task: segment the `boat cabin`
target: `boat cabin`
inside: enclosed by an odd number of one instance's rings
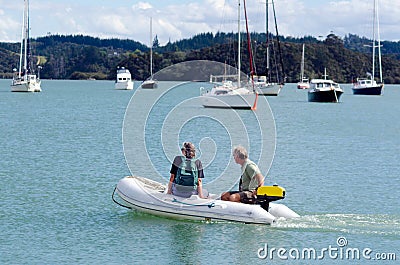
[[[333,80],[317,79],[313,79],[312,81],[311,79],[310,87],[313,89],[321,90],[322,89],[338,89],[340,88],[339,84],[332,81]]]

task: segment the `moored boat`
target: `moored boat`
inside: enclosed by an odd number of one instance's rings
[[[383,81],[382,69],[381,56],[381,46],[379,28],[378,2],[379,1],[374,0],[373,32],[373,38],[371,48],[372,46],[372,72],[367,74],[368,78],[358,78],[356,82],[354,83],[352,88],[353,94],[358,95],[382,95],[384,86]],[[379,84],[375,79],[375,62],[378,58],[379,71]],[[376,59],[376,53],[375,51],[378,47],[378,55]]]
[[[200,88],[200,98],[203,106],[207,108],[224,108],[243,109],[247,109],[256,110],[258,95],[256,92],[254,87],[244,86],[241,82],[241,71],[240,73],[241,65],[241,34],[237,34],[238,36],[238,55],[237,59],[238,63],[237,75],[235,76],[237,82],[233,83],[233,80],[226,80],[226,75],[222,75],[223,79],[221,84],[215,85],[212,89],[208,90],[204,90],[204,88]],[[240,1],[238,1],[238,33],[240,33]],[[249,50],[250,67],[252,68],[252,59],[251,50]],[[213,76],[210,77],[210,82],[215,82],[212,80]],[[246,26],[247,24],[247,14],[246,16]],[[246,9],[244,6],[245,13],[246,15]],[[249,36],[248,38],[248,44],[249,42]]]
[[[341,89],[339,84],[331,80],[323,79],[312,79],[310,83],[310,88],[308,92],[308,101],[311,102],[333,102],[338,103],[341,95],[343,94],[343,90]]]
[[[302,81],[298,82],[297,84],[297,88],[300,89],[309,89],[310,87],[309,79],[307,78],[303,78]]]
[[[170,218],[186,220],[209,221],[230,221],[246,223],[263,224],[271,224],[275,222],[280,218],[294,218],[300,216],[285,205],[269,202],[272,200],[283,198],[285,194],[283,190],[283,197],[278,197],[275,195],[264,194],[260,195],[260,204],[247,204],[220,200],[217,195],[210,194],[206,199],[201,198],[197,195],[193,195],[188,198],[184,198],[174,195],[166,193],[166,186],[150,179],[134,176],[128,176],[119,181],[114,191],[119,197],[122,202],[120,202],[113,197],[114,202],[122,206],[150,214]],[[274,191],[276,186],[271,186]]]
[[[274,1],[270,2],[266,0],[265,9],[266,43],[265,57],[266,57],[265,69],[265,73],[253,76],[254,84],[256,91],[259,95],[268,96],[278,96],[280,92],[284,85],[284,68],[281,49],[280,44],[277,22],[275,14],[276,14],[275,10]],[[273,16],[276,32],[276,36],[277,50],[276,52],[274,43],[270,40],[269,25],[269,4],[273,5],[272,6],[273,12]],[[270,55],[272,54],[273,64],[270,68]],[[271,54],[270,49],[274,49]]]
[[[270,96],[278,96],[284,84],[280,83],[278,83],[268,82],[266,76],[253,76],[253,80],[256,90],[259,95]]]
[[[381,95],[383,91],[384,86],[383,82],[378,84],[375,80],[373,80],[371,75],[371,79],[365,78],[357,78],[357,80],[353,85],[352,89],[354,95]]]
[[[122,90],[132,90],[133,88],[133,82],[131,76],[131,74],[129,70],[122,67],[117,69],[117,76],[115,84],[115,89]]]
[[[141,87],[142,88],[149,89],[153,89],[158,87],[158,81],[154,79],[153,78],[153,54],[152,47],[153,49],[152,36],[152,18],[150,18],[150,77],[146,80],[142,82]]]
[[[305,44],[303,44],[302,49],[301,69],[300,74],[300,80],[297,84],[297,88],[300,89],[309,89],[310,87],[309,79],[304,76],[304,68],[305,62],[304,64],[305,50]]]
[[[22,27],[22,39],[21,41],[20,52],[19,69],[14,69],[14,73],[12,82],[11,87],[11,92],[41,92],[41,81],[39,76],[37,77],[32,68],[32,64],[30,48],[30,41],[29,10],[29,0],[25,0],[24,3],[23,26]]]
[[[200,88],[200,99],[204,107],[209,108],[221,108],[244,109],[255,109],[257,104],[258,95],[245,87],[238,87],[231,81],[227,80],[223,81],[221,85],[216,85],[209,91],[203,89],[205,88]]]
[[[158,81],[153,79],[149,79],[144,81],[143,81],[141,85],[142,88],[149,89],[153,89],[158,87]]]

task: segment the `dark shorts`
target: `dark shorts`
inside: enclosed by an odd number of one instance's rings
[[[237,192],[240,196],[240,202],[245,203],[251,204],[254,203],[255,199],[252,191],[232,191],[228,192],[232,195],[233,194],[237,194]]]

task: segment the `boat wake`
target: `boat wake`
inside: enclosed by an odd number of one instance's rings
[[[284,219],[278,221],[271,225],[276,228],[309,230],[319,232],[334,232],[376,235],[385,236],[400,236],[400,228],[398,225],[400,222],[400,215],[376,214],[318,214],[316,215],[304,215],[298,218],[284,220]]]

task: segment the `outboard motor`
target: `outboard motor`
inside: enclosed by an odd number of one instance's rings
[[[285,190],[284,188],[277,185],[272,185],[274,186],[262,186],[257,189],[257,196],[256,203],[260,205],[264,210],[268,211],[269,209],[269,204],[270,202],[280,200],[285,198]]]

